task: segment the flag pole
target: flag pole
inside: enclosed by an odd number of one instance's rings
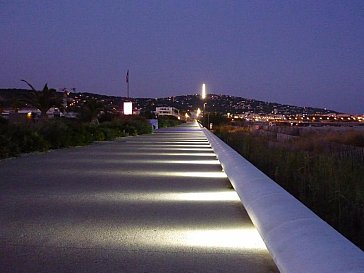
[[[126,77],[127,89],[127,98],[129,98],[129,71],[128,69]]]

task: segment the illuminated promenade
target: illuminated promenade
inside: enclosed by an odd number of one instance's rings
[[[20,158],[0,161],[0,272],[141,272],[184,272],[278,272],[264,245],[224,173],[203,132],[195,124],[176,128],[163,130],[151,135],[125,138],[112,142],[102,143],[84,147],[60,150],[42,154],[34,154]]]

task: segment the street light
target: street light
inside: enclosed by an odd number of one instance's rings
[[[187,122],[189,118],[189,117],[188,113],[185,113],[185,121]]]
[[[206,86],[204,82],[202,85],[202,89],[201,96],[202,100],[205,100],[206,98]],[[207,102],[204,102],[203,107],[203,117],[205,121],[206,113],[206,108]],[[207,126],[208,127],[209,127],[208,123]]]

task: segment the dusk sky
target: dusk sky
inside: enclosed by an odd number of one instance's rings
[[[46,81],[53,88],[75,88],[80,91],[119,96],[126,96],[125,74],[130,69],[130,92],[132,97],[161,97],[200,93],[202,82],[206,83],[208,93],[225,94],[291,105],[321,107],[351,113],[364,113],[364,0],[291,0],[192,1],[188,0],[164,1],[102,1],[88,0],[54,1],[0,0],[0,88],[29,88],[19,79],[25,79],[41,90]]]

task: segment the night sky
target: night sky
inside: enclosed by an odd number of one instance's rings
[[[165,1],[95,1],[90,0],[52,1],[32,1],[0,0],[0,88],[29,88],[19,79],[26,79],[40,90],[46,82],[53,88],[75,88],[80,91],[120,96],[126,96],[125,74],[130,68],[130,92],[132,97],[162,97],[198,93],[205,81],[208,93],[227,94],[273,102],[303,106],[323,107],[349,113],[364,113],[364,0],[336,0],[287,0],[191,1],[187,0]]]

